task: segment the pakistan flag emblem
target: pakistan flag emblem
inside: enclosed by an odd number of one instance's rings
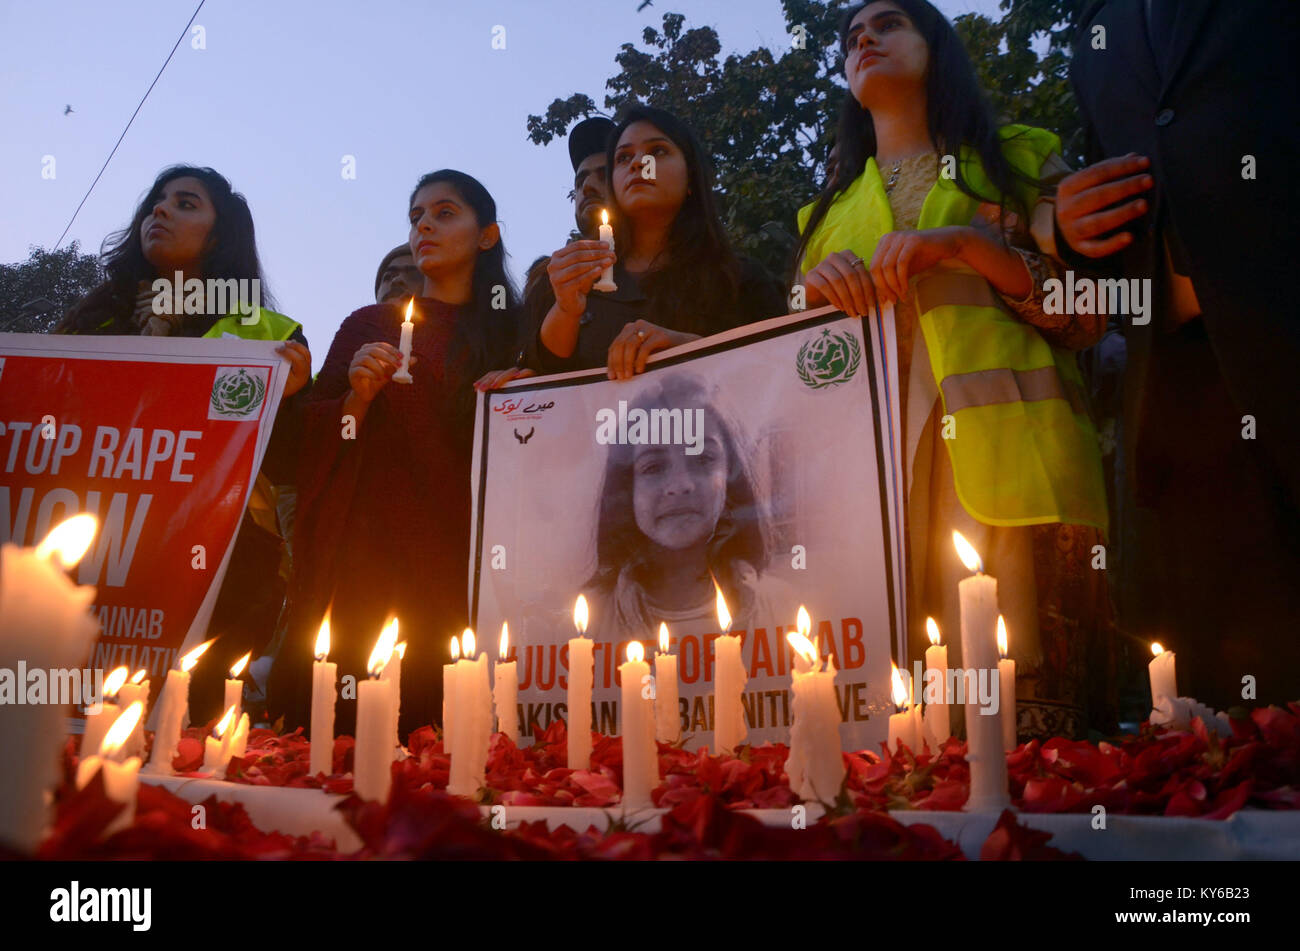
[[[861,361],[861,351],[857,337],[849,333],[836,333],[825,327],[820,333],[807,340],[799,349],[796,360],[796,369],[801,380],[810,388],[817,389],[833,386],[850,380],[858,369]]]
[[[257,419],[266,391],[266,368],[254,368],[252,372],[246,367],[218,367],[212,388],[208,415],[208,419],[242,420]]]

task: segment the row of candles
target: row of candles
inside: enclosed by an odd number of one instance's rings
[[[97,629],[89,608],[95,589],[74,584],[66,574],[94,540],[95,518],[81,514],[59,525],[33,551],[8,543],[0,548],[0,591],[6,592],[2,621],[6,646],[51,667],[76,667],[87,654]],[[975,550],[955,531],[953,543],[973,576],[959,582],[963,660],[968,669],[998,669],[1000,694],[999,715],[982,715],[969,691],[965,700],[971,787],[967,810],[999,809],[1008,803],[1005,751],[1015,746],[1014,662],[1007,658],[1005,625],[997,611],[997,581],[985,574]],[[486,657],[479,655],[472,630],[453,640],[453,663],[444,666],[444,744],[452,762],[449,793],[472,796],[482,786],[494,707],[500,732],[518,742],[516,662],[506,660],[510,634],[504,624],[490,688]],[[830,800],[845,776],[838,732],[840,717],[834,693],[835,665],[809,639],[810,619],[801,606],[797,630],[787,636],[795,652],[793,715],[787,771],[792,789],[804,799]],[[645,807],[658,780],[655,741],[679,741],[677,658],[669,653],[668,627],[661,624],[653,690],[644,690],[651,670],[639,641],[628,645],[626,661],[620,665],[625,807]],[[109,797],[128,805],[115,824],[130,824],[144,745],[143,727],[150,684],[143,669],[127,680],[125,667],[108,677],[101,712],[88,717],[76,779],[79,788],[101,771]],[[405,651],[395,617],[385,626],[368,663],[370,679],[359,684],[354,788],[363,798],[386,799],[391,783],[391,762],[401,753],[398,739],[401,663]],[[57,770],[57,757],[40,757],[40,749],[57,750],[59,708],[52,705],[15,705],[7,708],[6,739],[19,743],[18,760],[34,764],[20,782],[0,783],[0,837],[31,848],[44,825],[45,794]],[[718,752],[733,752],[747,735],[741,699],[746,677],[739,636],[730,634],[730,617],[720,589],[716,609],[725,634],[716,640],[715,745]],[[570,640],[568,763],[573,768],[589,767],[591,752],[592,641],[586,637],[587,602],[580,596],[573,612],[577,636]],[[189,674],[212,640],[186,653],[164,682],[148,772],[169,774],[188,708]],[[313,675],[311,771],[331,771],[336,665],[329,663],[328,617],[317,638]],[[922,706],[894,667],[892,689],[900,711],[889,719],[890,747],[901,741],[918,748],[924,737],[936,745],[949,735],[948,708],[942,701]],[[233,667],[226,683],[225,713],[205,743],[204,770],[220,775],[231,758],[244,755],[250,719],[240,711],[246,655]],[[1174,654],[1155,643],[1149,673],[1154,705],[1177,696]],[[947,652],[931,619],[925,665],[946,680]],[[39,724],[18,723],[17,717],[38,717]]]

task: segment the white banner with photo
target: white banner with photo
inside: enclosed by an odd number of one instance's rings
[[[810,636],[835,666],[843,749],[880,748],[892,712],[891,659],[905,665],[901,468],[892,313],[862,321],[827,307],[757,323],[655,356],[645,373],[627,381],[609,381],[604,369],[529,379],[481,396],[475,433],[474,532],[469,581],[471,610],[479,640],[494,661],[502,622],[510,623],[509,659],[517,661],[521,743],[555,719],[567,719],[568,638],[574,637],[573,607],[580,592],[590,604],[588,635],[594,642],[593,730],[620,733],[618,667],[635,639],[653,656],[663,622],[678,660],[679,719],[688,750],[712,744],[714,641],[723,631],[716,613],[716,590],[721,589],[732,617],[730,633],[742,635],[746,673],[743,701],[749,743],[789,742],[793,653],[787,639],[802,604],[813,619]]]

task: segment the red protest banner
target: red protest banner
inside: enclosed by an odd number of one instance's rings
[[[186,643],[202,640],[249,494],[267,444],[287,373],[273,342],[243,340],[104,337],[90,338],[0,333],[0,539],[31,547],[63,519],[87,511],[100,522],[96,540],[76,570],[78,583],[94,585],[101,632],[88,665],[93,668],[147,668],[156,686]]]

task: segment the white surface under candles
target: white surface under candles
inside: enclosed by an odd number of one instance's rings
[[[640,642],[631,642],[627,649],[627,661],[618,666],[621,694],[620,706],[624,781],[622,804],[626,810],[652,806],[651,791],[658,783],[658,758],[654,735],[654,720],[653,701],[645,687],[649,676],[649,664],[644,661],[644,650]]]
[[[797,655],[804,658],[806,670],[792,670],[792,721],[790,745],[786,769],[792,791],[803,800],[830,803],[837,798],[846,772],[843,760],[839,732],[840,718],[834,690],[835,667],[831,659],[827,658],[825,671],[816,659],[815,649],[806,636],[793,632],[787,636]]]
[[[30,668],[80,668],[88,658],[99,626],[88,609],[96,594],[92,586],[76,586],[44,552],[45,543],[35,551],[6,542],[0,546],[0,667],[16,670],[20,659]],[[6,704],[0,704],[0,736],[5,740],[4,761],[0,774],[0,840],[26,852],[33,850],[44,833],[47,817],[46,792],[58,782],[61,750],[64,743],[67,709],[53,704]],[[74,528],[88,526],[92,538],[94,523],[87,515],[61,524],[49,537],[65,537],[71,523]],[[73,565],[81,554],[68,551],[59,561]]]
[[[681,729],[679,705],[678,660],[669,650],[670,642],[666,624],[661,622],[659,634],[659,650],[655,658],[655,733],[657,741],[674,744],[680,740]]]
[[[310,750],[310,772],[313,776],[323,773],[329,776],[333,771],[334,726],[336,703],[337,664],[327,661],[330,635],[329,620],[327,616],[322,623],[315,646],[316,658],[313,662]]]
[[[615,251],[615,244],[612,226],[608,223],[608,214],[606,210],[602,210],[601,215],[602,221],[598,233],[598,239],[606,244],[611,251]],[[604,292],[612,292],[618,289],[613,277],[613,265],[604,269],[597,283],[593,286],[593,290]]]
[[[394,374],[392,378],[393,382],[409,384],[413,382],[413,378],[409,372],[411,353],[413,329],[412,315],[414,298],[410,298],[405,313],[405,317],[401,325],[401,334],[399,342],[399,350],[402,360],[398,370]]]
[[[517,745],[519,740],[517,699],[518,691],[517,662],[505,660],[509,655],[509,636],[507,623],[503,622],[498,654],[499,659],[493,666],[493,696],[499,731]]]
[[[958,532],[953,533],[960,552],[965,545],[964,561],[973,556],[974,563],[967,562],[967,567],[978,573],[958,583],[961,626],[962,666],[975,671],[977,677],[997,677],[997,661],[995,632],[998,609],[997,580],[984,574],[976,553]],[[968,692],[965,705],[965,717],[968,749],[967,758],[970,769],[970,795],[963,809],[967,811],[1001,810],[1010,803],[1006,762],[999,716],[982,713],[977,693]]]

